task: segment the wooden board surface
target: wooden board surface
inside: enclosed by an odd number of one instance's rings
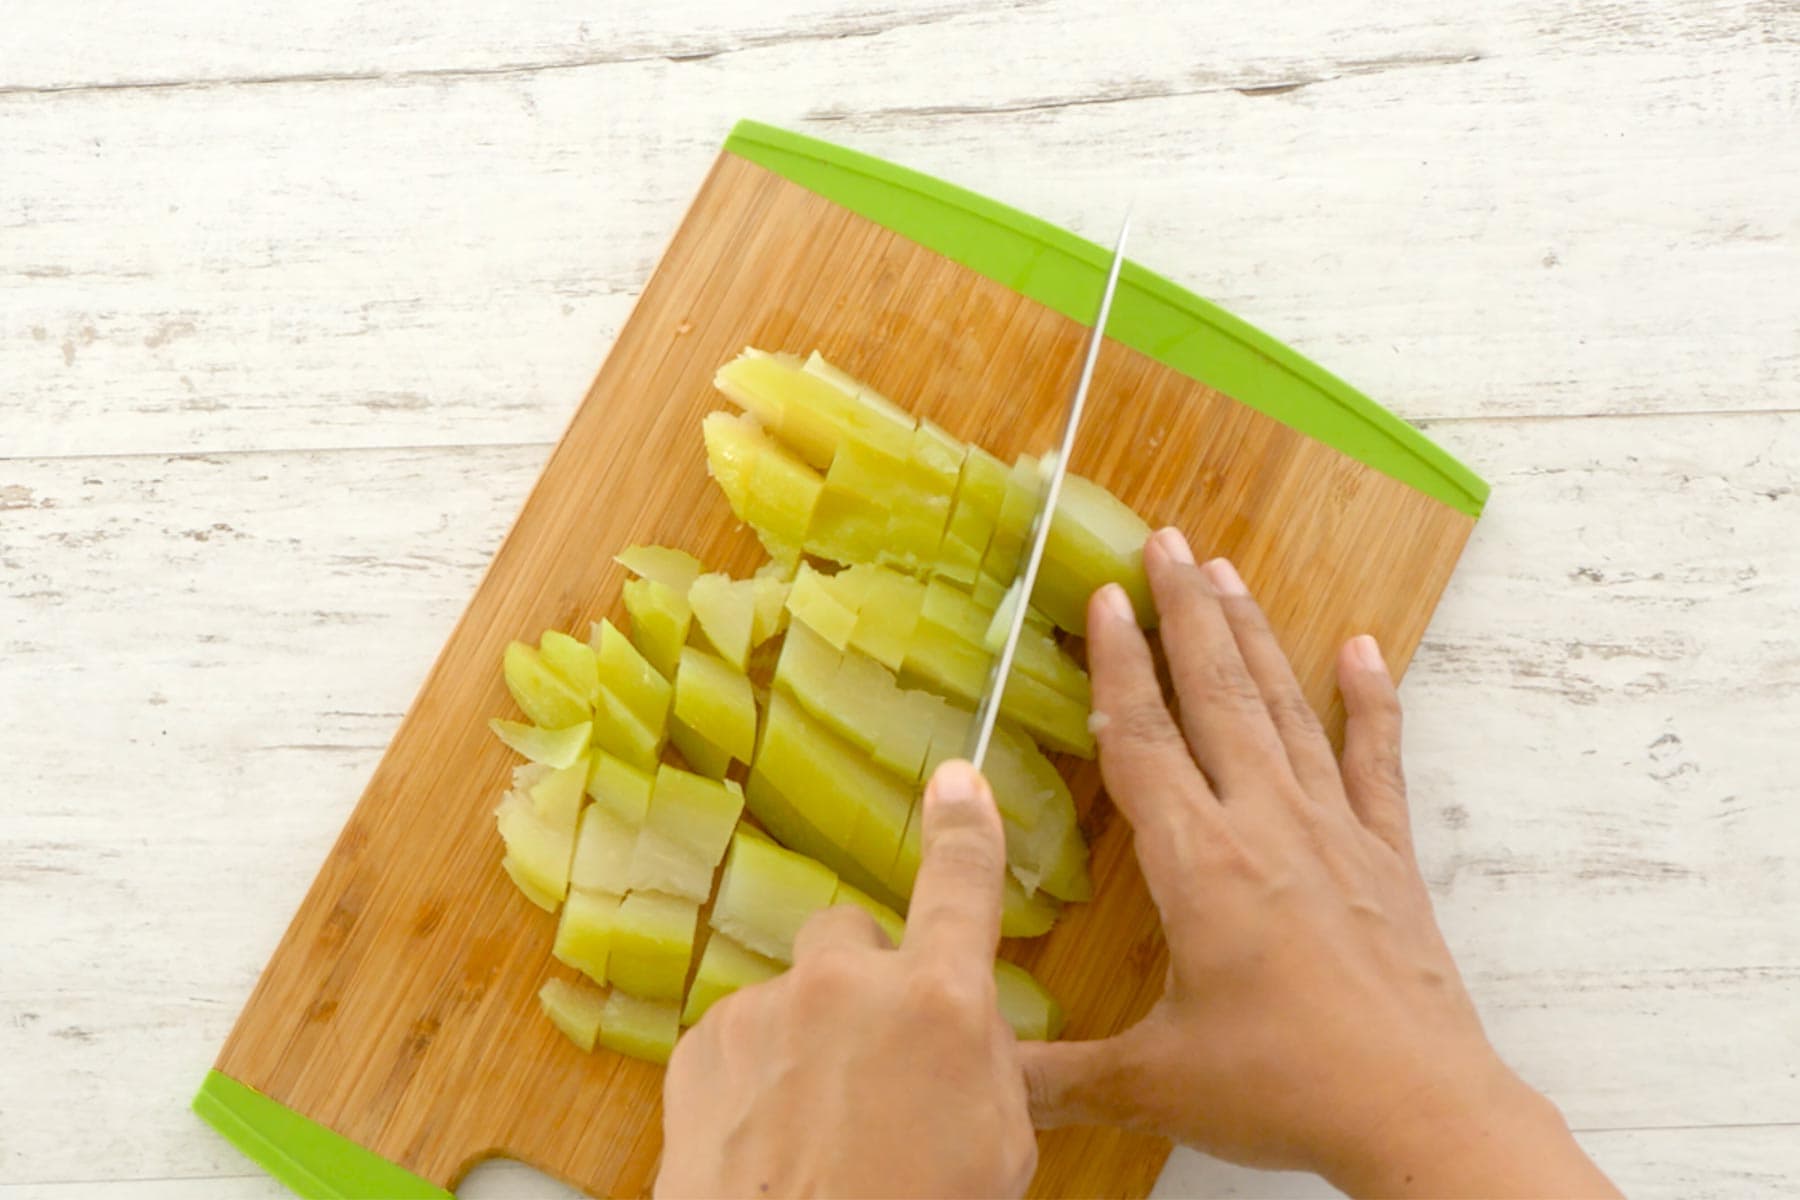
[[[746,162],[722,155],[302,906],[219,1059],[219,1069],[418,1174],[449,1187],[483,1157],[514,1156],[602,1196],[646,1193],[657,1167],[660,1070],[604,1053],[580,1056],[538,1014],[533,994],[547,973],[554,921],[520,898],[501,873],[490,814],[512,760],[484,731],[486,717],[510,710],[496,664],[507,640],[619,613],[614,550],[635,540],[681,544],[715,565],[743,571],[761,552],[705,478],[699,418],[722,403],[709,386],[714,367],[746,344],[824,354],[913,408],[1003,455],[1041,448],[1053,436],[1084,333],[1080,326]],[[1330,656],[1347,635],[1374,631],[1398,668],[1409,659],[1473,521],[1131,351],[1108,344],[1075,468],[1104,482],[1155,523],[1180,522],[1206,553],[1230,553],[1263,600],[1315,703],[1333,719]],[[1126,1025],[1155,999],[1164,965],[1154,914],[1132,860],[1129,831],[1097,795],[1097,772],[1088,766],[1072,779],[1094,851],[1096,902],[1074,908],[1049,937],[1008,950],[1039,973],[1070,1011],[1069,1037],[1099,1036]],[[1158,1176],[1167,1145],[1109,1130],[1071,1130],[1046,1136],[1035,1192],[1060,1195],[1144,1195]]]

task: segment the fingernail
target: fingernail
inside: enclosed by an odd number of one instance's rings
[[[1152,538],[1160,552],[1172,562],[1193,566],[1195,560],[1188,542],[1182,532],[1177,528],[1170,526],[1157,531]]]
[[[1099,596],[1102,604],[1113,617],[1123,621],[1136,622],[1135,613],[1128,595],[1120,584],[1113,582],[1105,585],[1100,589]]]
[[[935,804],[962,804],[976,801],[980,795],[984,780],[970,762],[963,760],[948,760],[940,765],[933,775],[928,790]]]
[[[1233,565],[1228,559],[1221,557],[1208,561],[1202,569],[1216,592],[1223,596],[1244,596],[1248,594],[1247,588]]]
[[[1352,652],[1357,662],[1366,669],[1386,673],[1387,667],[1378,643],[1374,637],[1364,634],[1352,639]]]

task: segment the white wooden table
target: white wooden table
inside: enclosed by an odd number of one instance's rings
[[[259,1197],[282,1194],[185,1108],[232,1019],[734,118],[753,114],[923,168],[1100,238],[1135,195],[1137,256],[1280,336],[1421,425],[1492,480],[1495,495],[1405,687],[1419,843],[1441,915],[1498,1044],[1556,1099],[1598,1159],[1635,1194],[1732,1197],[1789,1192],[1800,1178],[1800,214],[1800,7],[1793,2],[1445,5],[1432,0],[1228,4],[853,0],[616,4],[234,0],[149,7],[120,0],[4,0],[0,39],[0,1198]],[[1163,1178],[1164,1195],[1320,1194],[1316,1180],[1252,1175],[1181,1153]],[[529,1171],[482,1168],[465,1196],[561,1195]]]

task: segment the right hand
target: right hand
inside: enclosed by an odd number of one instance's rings
[[[1334,754],[1269,626],[1229,562],[1196,565],[1183,535],[1171,528],[1154,535],[1144,554],[1180,709],[1176,717],[1165,703],[1147,644],[1119,587],[1102,588],[1090,603],[1088,636],[1101,765],[1108,791],[1135,828],[1138,860],[1162,921],[1171,956],[1164,995],[1142,1022],[1106,1041],[1022,1044],[1020,1050],[1037,1124],[1110,1123],[1156,1132],[1241,1164],[1315,1170],[1346,1191],[1392,1195],[1616,1194],[1574,1143],[1556,1110],[1505,1067],[1489,1043],[1440,933],[1413,852],[1400,763],[1400,707],[1374,639],[1361,637],[1344,646],[1336,666],[1349,720],[1341,764]]]

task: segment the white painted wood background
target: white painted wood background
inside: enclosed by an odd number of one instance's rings
[[[122,0],[0,0],[0,1199],[269,1197],[282,1194],[185,1108],[269,952],[735,117],[756,115],[934,172],[1091,235],[1107,236],[1127,196],[1137,199],[1135,255],[1282,337],[1414,421],[1492,479],[1495,496],[1405,686],[1419,842],[1441,915],[1497,1041],[1631,1193],[1675,1197],[1777,1195],[1800,1186],[1800,161],[1800,7],[1791,0],[1447,4],[1431,0],[1303,0],[1282,4],[844,0],[622,4],[232,0],[151,7]],[[1251,1174],[1178,1153],[1162,1195],[1328,1195],[1316,1180]],[[465,1196],[564,1195],[529,1171],[481,1169]]]

